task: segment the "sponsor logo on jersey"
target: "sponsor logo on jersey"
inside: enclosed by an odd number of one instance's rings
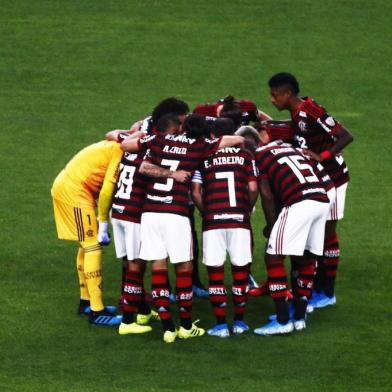
[[[235,220],[239,222],[243,222],[244,220],[244,215],[242,214],[232,214],[224,213],[222,214],[215,214],[213,218],[215,220]]]
[[[112,204],[112,209],[113,209],[117,212],[121,214],[124,212],[125,206],[118,205],[116,204]]]
[[[133,161],[137,159],[138,154],[133,153],[125,152],[124,157],[126,159],[129,161]]]
[[[167,196],[163,197],[147,194],[147,198],[153,201],[156,201],[168,204],[171,204],[173,201],[173,196]]]
[[[89,229],[86,233],[87,236],[89,237],[93,237],[94,233],[93,230]]]
[[[306,112],[302,111],[300,111],[299,114],[300,117],[307,118],[307,116]]]
[[[331,126],[331,127],[335,126],[335,122],[333,118],[330,115],[325,121],[327,125]]]

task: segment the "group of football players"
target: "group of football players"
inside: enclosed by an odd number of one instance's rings
[[[190,115],[187,103],[175,98],[165,99],[154,108],[150,116],[135,123],[127,130],[116,130],[108,133],[105,140],[87,147],[77,154],[57,177],[52,188],[53,202],[58,238],[78,241],[77,266],[80,288],[79,314],[88,315],[92,325],[116,325],[121,335],[151,332],[150,321],[160,318],[163,329],[163,340],[167,343],[204,335],[205,330],[192,322],[192,296],[209,297],[217,324],[206,332],[210,335],[224,338],[234,334],[242,334],[250,329],[244,320],[250,285],[253,241],[251,215],[259,194],[266,222],[263,234],[267,239],[265,254],[267,281],[263,287],[253,287],[250,294],[257,295],[266,290],[275,302],[276,314],[270,316],[267,324],[253,331],[259,335],[285,334],[306,328],[306,314],[314,309],[334,305],[336,301],[334,289],[340,254],[336,223],[343,217],[345,197],[349,176],[341,152],[354,139],[348,131],[311,98],[299,96],[299,85],[295,77],[288,73],[278,73],[269,80],[272,104],[279,110],[289,110],[292,119],[276,122],[249,100],[238,100],[231,96],[212,104],[198,105]],[[121,303],[122,315],[116,315],[116,307],[104,306],[102,298],[102,245],[110,244],[109,225],[110,210],[116,255],[123,260],[123,270]],[[208,291],[200,282],[198,270],[198,241],[194,221],[195,206],[202,216],[202,259],[208,273]],[[234,317],[230,329],[227,318],[228,293],[224,283],[224,265],[228,253],[231,265]],[[155,310],[151,310],[144,284],[144,278],[147,261],[151,263],[151,297]],[[180,321],[177,329],[171,313],[170,302],[178,303]],[[284,264],[284,256],[291,257],[291,290]],[[174,265],[175,277],[174,288],[169,282],[168,263]]]

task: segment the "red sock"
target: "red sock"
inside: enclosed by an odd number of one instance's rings
[[[227,294],[226,289],[224,285],[224,267],[222,266],[220,267],[208,267],[209,287],[209,299],[213,309],[213,312],[217,319],[217,324],[226,323]]]
[[[324,259],[323,257],[324,275],[323,290],[327,296],[332,297],[334,294],[335,283],[338,267],[340,260],[340,253],[339,242],[337,234],[334,234],[328,238],[326,238],[324,246]]]
[[[187,272],[180,272],[176,273],[176,298],[178,303],[180,315],[181,323],[182,326],[187,329],[190,329],[192,325],[191,319],[192,315],[193,293],[192,288],[192,275],[191,271]]]
[[[153,269],[152,272],[152,292],[151,292],[154,304],[159,314],[161,320],[171,319],[170,307],[169,290],[168,284],[167,269]]]
[[[249,266],[238,267],[232,265],[232,271],[233,281],[232,290],[234,306],[234,320],[243,320],[244,313],[245,313],[248,296],[249,287],[248,283],[249,271]]]
[[[296,299],[303,299],[305,296],[307,300],[311,297],[312,293],[314,277],[315,272],[316,258],[312,258],[308,257],[299,264],[297,264],[297,271],[298,273],[294,283],[295,285],[295,289],[294,291]]]
[[[143,291],[143,278],[141,273],[126,270],[123,290],[122,297],[122,308],[124,312],[131,313],[136,313],[138,309],[140,303],[142,299]]]
[[[283,300],[286,301],[287,297],[288,281],[287,274],[282,260],[277,260],[273,263],[267,264],[268,283],[270,294],[274,301],[279,301]]]

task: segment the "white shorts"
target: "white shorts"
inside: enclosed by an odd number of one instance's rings
[[[141,221],[141,243],[140,258],[144,260],[156,260],[170,258],[170,262],[174,264],[189,261],[193,259],[193,247],[190,220],[186,217],[169,213],[159,213],[147,212],[142,214]]]
[[[266,253],[274,255],[303,255],[305,250],[307,250],[316,255],[323,255],[325,227],[327,217],[330,207],[328,203],[323,203],[312,200],[304,200],[282,209],[274,225],[270,235]]]
[[[217,229],[205,231],[203,233],[203,263],[207,266],[214,267],[218,267],[223,265],[226,259],[226,253],[229,254],[231,263],[236,266],[244,266],[252,262],[251,241],[251,235],[250,230],[242,228],[232,228],[228,229]]]
[[[336,195],[331,206],[331,207],[327,220],[340,220],[342,219],[344,215],[344,211],[346,194],[348,183],[346,183],[336,188]]]
[[[111,222],[112,222],[114,241],[116,253],[117,258],[122,258],[126,256],[128,260],[134,260],[139,258],[140,248],[140,224],[128,221],[112,218]]]

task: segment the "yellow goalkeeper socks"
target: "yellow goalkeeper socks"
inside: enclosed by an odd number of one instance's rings
[[[93,311],[100,311],[104,309],[102,297],[102,285],[103,281],[102,276],[102,248],[100,244],[96,243],[97,244],[90,244],[87,246],[83,246],[84,252],[84,277],[86,282],[89,295],[90,299],[90,306]]]
[[[76,260],[77,270],[79,282],[80,290],[80,299],[89,301],[90,299],[89,293],[86,282],[84,274],[84,251],[82,247],[79,247]]]

